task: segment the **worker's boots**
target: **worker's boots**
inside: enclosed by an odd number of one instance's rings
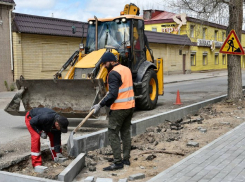
[[[46,169],[47,171],[48,168],[47,167],[39,165],[40,166],[35,166],[34,168],[35,172],[40,173],[44,173]]]
[[[121,161],[120,163],[114,163],[107,167],[103,168],[103,171],[111,171],[119,169],[121,169],[125,166],[124,165]]]
[[[130,161],[127,159],[125,159],[122,161],[124,165],[126,165],[130,166]]]

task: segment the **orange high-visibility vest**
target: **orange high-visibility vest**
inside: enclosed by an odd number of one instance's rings
[[[119,87],[118,96],[117,98],[111,106],[110,108],[111,110],[128,109],[133,108],[135,107],[135,103],[133,87],[132,75],[130,69],[127,67],[123,66],[119,64],[120,65],[115,66],[112,70],[117,72],[121,75],[122,85]],[[108,81],[108,77],[107,79],[107,83],[109,83]],[[109,85],[108,86],[109,88]]]

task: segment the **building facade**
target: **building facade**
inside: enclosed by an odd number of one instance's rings
[[[188,17],[182,14],[178,15],[169,12],[156,10],[146,10],[144,13],[145,25],[145,29],[152,31],[163,32],[173,34],[186,35],[190,38],[193,43],[190,49],[190,57],[191,71],[213,70],[226,69],[227,67],[227,58],[226,54],[218,53],[226,38],[226,31],[227,27],[222,25],[200,20],[194,18]],[[245,45],[245,33],[243,30],[241,45]],[[241,59],[243,68],[245,65],[244,56],[242,56]]]
[[[14,14],[13,35],[13,42],[14,64],[14,80],[19,79],[21,75],[26,79],[52,79],[54,74],[58,71],[74,52],[78,49],[81,42],[81,38],[82,36],[86,37],[87,33],[87,24],[82,22],[66,20],[54,18],[45,17],[30,15],[16,13]],[[72,27],[75,27],[75,31],[73,33]],[[86,39],[83,39],[84,43]],[[66,72],[64,70],[64,75]]]
[[[11,32],[12,16],[12,10],[13,10],[15,6],[15,2],[12,0],[0,0],[0,43],[1,41],[0,48],[0,91],[5,91],[10,90],[13,83],[13,68],[12,49],[12,36]]]
[[[83,35],[83,42],[86,43],[87,29],[88,23],[53,18],[37,16],[15,13],[14,17],[13,32],[13,42],[14,64],[14,79],[18,79],[21,75],[26,79],[52,79],[54,75],[78,48]],[[190,61],[190,45],[192,44],[189,38],[185,35],[177,35],[157,32],[145,31],[149,43],[155,58],[163,58],[164,62],[164,74],[183,73],[189,73],[191,68],[189,63]],[[66,71],[62,72],[65,76]],[[71,31],[75,29],[75,32]]]

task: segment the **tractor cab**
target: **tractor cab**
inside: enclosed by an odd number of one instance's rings
[[[132,71],[132,73],[137,72],[139,66],[142,62],[146,60],[146,52],[144,48],[145,47],[144,38],[144,22],[142,18],[138,16],[130,15],[122,16],[110,19],[89,19],[88,33],[86,43],[85,50],[85,54],[88,54],[96,50],[103,49],[115,49],[119,53],[118,59],[121,64],[129,67]],[[96,32],[96,22],[98,27]],[[96,35],[97,37],[97,43],[96,40]]]

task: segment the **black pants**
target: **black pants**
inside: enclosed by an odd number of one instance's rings
[[[112,110],[111,111],[109,117],[108,136],[113,153],[114,159],[114,163],[118,163],[122,161],[121,152],[121,147],[119,133],[120,133],[121,138],[123,146],[123,159],[129,159],[130,157],[131,143],[131,139],[130,128],[132,116],[133,116],[134,108],[130,108],[132,109]]]

